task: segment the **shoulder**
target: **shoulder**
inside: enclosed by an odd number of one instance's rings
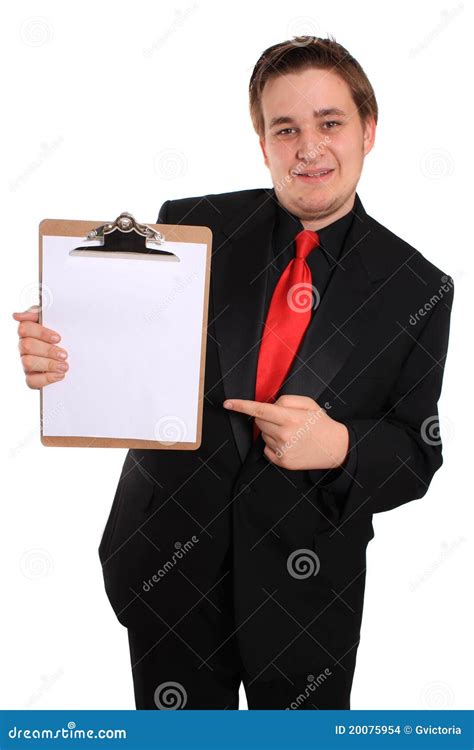
[[[431,262],[423,250],[416,248],[372,217],[365,213],[365,228],[368,234],[367,240],[361,253],[362,260],[371,274],[378,274],[378,278],[393,278],[398,277],[399,281],[403,279],[409,287],[413,282],[416,286],[423,285],[432,290],[442,284],[448,283],[453,286],[452,279],[449,274]]]
[[[251,205],[263,199],[272,191],[268,188],[259,188],[255,189],[201,195],[165,201],[160,210],[157,223],[178,223],[210,226],[211,229],[223,223],[229,216],[244,209],[246,205]]]

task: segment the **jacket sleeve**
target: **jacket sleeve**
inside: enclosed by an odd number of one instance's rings
[[[357,450],[357,466],[344,508],[344,515],[346,519],[357,512],[363,506],[373,513],[389,510],[425,495],[433,476],[443,463],[438,411],[437,404],[441,391],[448,345],[451,309],[454,292],[452,280],[449,289],[428,313],[428,319],[413,344],[402,366],[390,396],[386,412],[379,418],[351,418],[343,421],[355,436],[354,446]],[[323,487],[322,492],[332,492],[331,487]],[[416,328],[410,334],[415,337]]]

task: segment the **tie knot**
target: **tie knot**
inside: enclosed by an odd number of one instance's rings
[[[314,247],[319,246],[319,235],[313,231],[304,229],[295,236],[296,250],[296,257],[299,258],[306,259],[309,254]]]

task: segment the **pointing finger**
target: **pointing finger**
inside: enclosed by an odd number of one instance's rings
[[[287,414],[286,410],[282,407],[275,404],[272,404],[250,400],[236,399],[229,399],[224,402],[224,407],[256,418],[264,420],[273,424],[281,425],[285,423],[285,418]]]

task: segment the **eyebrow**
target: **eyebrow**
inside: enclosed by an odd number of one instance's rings
[[[330,115],[336,115],[345,116],[345,112],[338,108],[332,107],[331,108],[327,108],[313,111],[313,116],[316,118],[321,118]],[[292,124],[295,122],[294,118],[287,116],[280,116],[272,118],[268,127],[273,128],[275,125]]]

